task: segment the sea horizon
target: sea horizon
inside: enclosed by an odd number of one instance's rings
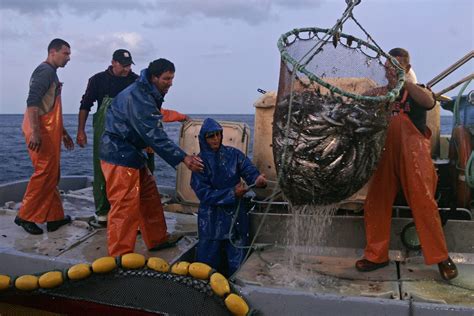
[[[20,180],[27,180],[32,175],[33,169],[28,154],[21,128],[23,118],[23,114],[0,114],[0,136],[2,140],[2,145],[0,151],[0,184]],[[88,139],[88,144],[85,148],[81,148],[76,145],[74,151],[67,151],[63,149],[61,155],[61,175],[76,176],[92,176],[92,141],[93,137],[92,128],[92,118],[87,120],[86,128],[86,132]],[[204,119],[209,117],[222,121],[232,121],[244,123],[248,125],[250,132],[250,140],[248,150],[248,156],[252,159],[255,114],[187,114],[193,119]],[[155,176],[158,184],[162,185],[175,186],[176,171],[156,155],[156,169]],[[77,114],[64,114],[64,126],[75,142],[77,128]],[[165,131],[172,140],[178,144],[180,132],[181,123],[175,122],[164,124]],[[441,134],[450,134],[452,127],[452,116],[441,116]]]

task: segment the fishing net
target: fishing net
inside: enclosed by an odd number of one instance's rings
[[[295,29],[282,35],[277,43],[281,54],[281,64],[277,100],[273,123],[273,151],[280,186],[286,198],[294,205],[310,204],[317,205],[327,205],[339,202],[355,193],[368,181],[378,162],[384,143],[390,113],[388,105],[397,97],[400,89],[404,82],[404,74],[398,63],[381,49],[352,15],[352,10],[356,4],[349,1],[347,9],[332,29],[323,29],[315,27]],[[350,18],[366,35],[369,40],[365,41],[342,32],[342,26]],[[389,83],[386,77],[386,67],[392,67],[395,79]]]
[[[68,303],[72,306],[76,306],[74,302],[81,301],[85,311],[94,310],[96,304],[111,306],[121,309],[121,315],[134,315],[133,310],[145,311],[162,315],[231,315],[224,303],[224,299],[214,294],[207,280],[200,280],[192,277],[159,272],[144,268],[137,270],[118,269],[113,272],[105,274],[94,274],[83,280],[66,282],[57,288],[47,289],[41,289],[31,292],[20,291],[12,288],[2,294],[5,301],[22,303],[37,297],[44,301]],[[80,311],[69,310],[73,314],[80,314]]]

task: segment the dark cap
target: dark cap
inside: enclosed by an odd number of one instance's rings
[[[122,65],[127,66],[133,64],[134,64],[132,57],[129,51],[124,49],[117,49],[113,54],[113,60],[117,61],[118,62]]]

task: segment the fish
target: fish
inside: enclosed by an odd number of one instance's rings
[[[372,103],[366,103],[346,97],[342,98],[335,94],[323,94],[318,90],[306,90],[302,91],[293,91],[293,95],[278,96],[273,121],[272,145],[276,169],[280,175],[279,185],[285,197],[294,205],[310,204],[315,205],[327,205],[340,202],[358,191],[369,179],[376,167],[383,149],[390,114],[387,107]],[[288,113],[291,105],[292,112]]]

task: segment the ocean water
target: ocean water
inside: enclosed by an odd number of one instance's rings
[[[4,183],[19,180],[27,179],[31,176],[33,169],[30,161],[21,129],[23,115],[0,115],[0,137],[2,144],[0,148],[0,183]],[[72,151],[67,151],[63,148],[61,159],[61,175],[88,175],[92,176],[93,172],[92,165],[92,116],[88,120],[86,128],[89,144],[84,148],[77,147]],[[246,123],[250,127],[251,133],[251,137],[249,147],[249,157],[252,158],[253,137],[254,119],[254,115],[233,115],[190,115],[195,119],[203,119],[209,117],[218,120],[242,122]],[[158,184],[173,186],[175,185],[176,173],[174,169],[167,164],[160,158],[156,156],[156,167],[155,174]],[[71,137],[75,140],[77,129],[77,115],[73,114],[64,114],[64,124]],[[171,139],[177,143],[178,141],[181,123],[165,123],[165,130]],[[441,116],[441,134],[450,134],[452,126],[452,116]]]
[[[2,142],[0,153],[0,184],[13,181],[27,179],[31,176],[33,170],[21,128],[23,115],[0,115],[0,138]],[[92,116],[90,115],[86,127],[86,131],[88,139],[88,144],[84,149],[76,145],[73,151],[68,151],[63,148],[61,155],[61,175],[65,175],[69,176],[74,175],[93,175],[92,156]],[[175,186],[176,171],[155,154],[155,176],[158,184],[162,185]],[[210,117],[216,120],[242,122],[246,123],[249,127],[253,137],[254,119],[254,115],[222,115],[189,115],[194,119],[203,119]],[[77,130],[77,114],[64,114],[64,126],[75,142]],[[166,132],[171,139],[178,143],[180,127],[182,123],[176,122],[164,124]],[[251,158],[253,143],[253,138],[251,138],[249,146],[249,155]]]

